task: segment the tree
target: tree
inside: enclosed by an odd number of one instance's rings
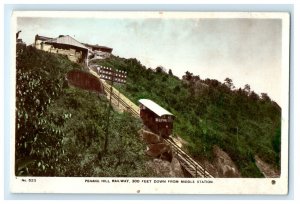
[[[156,70],[156,73],[161,73],[163,71],[162,68],[163,67],[158,67],[154,70]]]
[[[165,70],[167,69],[162,66],[158,66],[156,69],[156,72],[159,73],[164,72],[165,74],[167,70]]]
[[[247,94],[248,96],[250,93],[251,89],[249,84],[247,84],[243,87],[245,88],[243,89]]]
[[[267,93],[261,93],[261,97],[262,101],[266,102],[270,102],[271,100]]]
[[[250,99],[254,101],[257,101],[259,98],[259,96],[253,91],[252,90],[249,96]]]
[[[193,77],[193,81],[196,82],[200,80],[200,76],[198,75],[197,75]]]
[[[188,71],[186,71],[185,76],[184,74],[183,79],[188,80],[186,81],[190,81],[192,79],[193,75],[194,74]]]
[[[170,69],[169,68],[168,74],[171,76],[173,76],[172,70]]]
[[[16,127],[15,150],[16,166],[15,171],[16,175],[38,175],[36,174],[52,175],[54,171],[54,167],[61,150],[61,147],[64,134],[61,130],[64,123],[70,116],[66,111],[61,114],[48,114],[47,110],[63,91],[64,75],[71,67],[67,60],[61,56],[57,58],[50,54],[39,51],[31,47],[17,46],[16,71]]]
[[[230,90],[234,88],[234,86],[232,81],[233,80],[227,77],[224,81],[224,83]]]

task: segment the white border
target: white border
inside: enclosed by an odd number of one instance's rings
[[[154,183],[155,180],[163,180],[167,181],[175,179],[169,178],[137,178],[141,182],[137,184],[131,183],[127,184],[119,183],[112,183],[112,179],[123,179],[121,178],[87,178],[101,180],[105,179],[110,181],[110,183],[87,183],[86,178],[32,177],[38,181],[34,183],[28,182],[30,177],[14,177],[14,170],[15,118],[15,110],[13,105],[11,111],[11,155],[10,162],[11,166],[10,179],[10,191],[16,193],[34,193],[38,192],[43,193],[117,193],[140,194],[215,194],[271,194],[269,195],[279,194],[283,195],[288,193],[288,127],[289,117],[288,113],[289,107],[289,21],[290,17],[288,13],[282,13],[278,12],[274,13],[248,12],[237,12],[233,13],[227,12],[133,12],[83,12],[71,11],[62,11],[58,12],[46,11],[14,11],[12,18],[12,27],[11,38],[15,40],[16,26],[16,18],[21,16],[34,17],[49,17],[82,18],[90,17],[101,18],[111,18],[112,14],[116,18],[198,18],[239,18],[274,19],[272,18],[282,19],[282,98],[283,102],[282,107],[282,150],[281,177],[273,179],[266,178],[260,179],[222,179],[218,178],[210,179],[176,179],[179,181],[192,181],[196,182],[186,184]],[[15,43],[12,39],[11,45],[12,67],[12,71],[11,88],[12,86],[11,100],[12,104],[15,104],[15,68]],[[142,183],[143,180],[150,180],[153,182],[149,184]],[[272,180],[276,181],[275,185],[270,184]],[[201,183],[202,182],[213,181],[213,184],[209,183]],[[124,178],[131,181],[136,178]],[[21,180],[26,179],[27,183]]]

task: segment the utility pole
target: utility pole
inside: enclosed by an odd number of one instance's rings
[[[110,82],[109,104],[107,116],[107,122],[105,130],[105,139],[104,144],[103,153],[106,153],[108,149],[108,137],[109,133],[110,117],[110,113],[112,108],[111,99],[112,101],[113,87],[114,82],[124,84],[126,83],[127,73],[126,71],[114,69],[102,66],[101,66],[97,68],[99,70],[98,74],[100,75],[100,78]]]
[[[238,130],[238,126],[236,127],[237,131],[237,144],[239,141]]]

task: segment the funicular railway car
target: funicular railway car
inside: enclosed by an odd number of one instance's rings
[[[171,113],[160,106],[154,102],[148,99],[141,99],[139,100],[140,106],[140,116],[143,121],[144,125],[148,127],[151,131],[165,138],[170,137],[168,136],[172,134],[173,125],[173,121],[176,117]]]

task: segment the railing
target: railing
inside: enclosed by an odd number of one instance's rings
[[[135,116],[139,117],[139,112],[138,112],[135,110],[129,105],[118,95],[114,92],[111,93],[110,88],[110,86],[106,84],[104,84],[104,89],[109,95],[110,93],[113,99],[114,99],[120,104],[129,112]]]

